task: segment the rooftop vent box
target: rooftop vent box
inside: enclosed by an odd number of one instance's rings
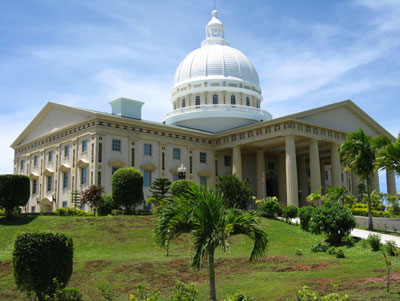
[[[141,109],[144,102],[129,99],[125,98],[120,98],[110,102],[110,104],[112,108],[112,115],[116,115],[118,116],[136,119],[141,120]]]

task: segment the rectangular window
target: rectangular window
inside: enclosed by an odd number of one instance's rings
[[[150,144],[144,144],[144,155],[147,156],[151,156],[152,154],[152,145]]]
[[[65,146],[64,149],[64,157],[69,157],[69,146]]]
[[[341,173],[341,181],[344,182],[344,175],[345,174]]]
[[[37,190],[37,181],[36,179],[32,181],[32,195],[36,194]]]
[[[328,171],[325,170],[325,179],[328,180]]]
[[[232,162],[232,157],[228,155],[225,155],[224,158],[224,165],[228,167],[230,167]]]
[[[98,162],[101,163],[102,161],[102,143],[99,143],[98,154]]]
[[[87,152],[87,140],[83,140],[82,143],[82,152]]]
[[[162,155],[162,169],[164,172],[165,168],[165,154],[163,151],[161,155]]]
[[[115,151],[120,152],[121,150],[121,140],[113,139],[112,142],[112,151]]]
[[[204,152],[200,152],[200,163],[206,163],[207,159],[206,160],[207,156],[205,155],[208,155]]]
[[[193,161],[192,156],[190,156],[189,161],[190,161],[189,164],[189,172],[192,173],[193,171]]]
[[[268,162],[268,169],[272,170],[276,169],[275,168],[274,162]]]
[[[218,176],[218,160],[215,160],[215,176]]]
[[[98,175],[98,186],[101,186],[101,181],[102,183],[101,178],[101,173],[99,170]]]
[[[33,206],[31,208],[31,213],[36,213],[36,208],[37,207]]]
[[[36,167],[38,164],[38,156],[36,156],[38,155],[34,156],[34,166]]]
[[[84,168],[81,168],[81,185],[86,184],[86,175],[87,177],[86,173],[87,171],[86,167],[82,167]]]
[[[92,143],[91,148],[91,163],[95,162],[94,161],[94,143]]]
[[[178,148],[173,148],[173,159],[176,160],[180,160],[180,149]]]
[[[200,179],[200,184],[204,186],[207,186],[207,177],[203,176],[201,176]]]
[[[63,175],[63,188],[67,188],[68,186],[68,184],[69,172],[64,172]]]
[[[135,148],[132,148],[131,157],[131,166],[134,167],[135,165]]]
[[[67,208],[67,201],[63,201],[62,203],[62,207],[65,208]]]
[[[150,187],[152,182],[151,177],[152,175],[151,174],[152,172],[148,170],[145,170],[144,173],[144,186],[146,187]]]
[[[24,168],[24,160],[21,160],[20,163],[20,170],[23,170]]]
[[[178,179],[179,181],[179,178],[178,174],[173,174],[173,182],[177,181]]]
[[[48,192],[52,190],[52,176],[48,176],[47,179],[47,190]]]
[[[54,152],[50,151],[48,153],[48,162],[52,162],[53,160],[53,153]]]
[[[117,167],[112,167],[112,175],[120,168]]]

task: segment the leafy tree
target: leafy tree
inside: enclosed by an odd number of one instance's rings
[[[236,209],[228,210],[221,192],[208,188],[193,187],[191,192],[194,199],[189,200],[182,198],[172,198],[173,202],[164,208],[156,218],[154,231],[156,243],[163,247],[168,237],[168,233],[173,232],[177,236],[187,232],[193,234],[192,253],[192,266],[201,269],[204,259],[208,255],[210,286],[210,300],[216,300],[214,254],[216,249],[220,248],[224,251],[229,251],[229,238],[234,235],[241,234],[247,235],[254,241],[254,245],[250,259],[252,261],[265,255],[268,241],[265,228],[259,221],[255,214],[251,212],[246,212]]]
[[[400,207],[399,200],[397,195],[392,195],[386,194],[386,196],[385,196],[387,201],[390,205],[393,211],[393,213],[398,214],[400,211]]]
[[[361,183],[357,185],[357,197],[360,202],[361,202],[363,198],[367,191],[366,186],[364,183]]]
[[[308,197],[307,195],[306,201],[312,206],[316,206],[320,204],[320,203],[323,199],[323,195],[321,194],[321,190],[320,188],[317,192],[313,193],[311,193]]]
[[[218,182],[216,186],[218,190],[222,192],[226,205],[230,208],[248,209],[252,199],[253,193],[250,187],[250,180],[246,179],[243,183],[236,175],[227,175],[218,177]]]
[[[171,184],[171,193],[173,197],[186,197],[188,193],[190,193],[192,189],[192,188],[197,186],[193,181],[189,180],[177,180]]]
[[[293,205],[288,205],[290,206],[283,207],[282,212],[282,216],[287,222],[291,220],[290,219],[296,218],[298,214],[298,209],[297,207]]]
[[[348,235],[351,231],[356,225],[356,221],[352,214],[351,210],[346,207],[341,205],[337,202],[329,203],[331,202],[325,202],[324,205],[314,208],[311,214],[311,219],[309,227],[312,233],[317,234],[324,232],[328,237],[329,242],[333,244],[339,244],[344,236]]]
[[[112,213],[112,210],[116,210],[121,208],[117,205],[115,203],[112,197],[112,194],[103,194],[102,196],[102,200],[99,205],[97,209],[97,211],[100,216],[104,216],[108,215]]]
[[[395,258],[393,261],[383,252],[383,254],[385,261],[387,272],[387,291],[389,294],[390,290],[390,274],[392,269],[398,258],[398,254],[397,250],[393,250]]]
[[[76,208],[80,206],[81,202],[81,193],[77,190],[73,190],[71,193],[71,203],[73,203],[75,207]]]
[[[371,178],[374,172],[374,166],[376,159],[376,153],[378,149],[388,143],[388,137],[378,136],[373,138],[368,135],[361,129],[348,134],[347,140],[340,145],[339,150],[339,154],[345,166],[350,169],[363,181],[365,180],[367,184],[369,226],[369,230],[373,230],[373,224],[371,208]]]
[[[66,286],[72,274],[73,266],[73,243],[71,238],[61,233],[42,233],[36,232],[34,233],[24,233],[17,236],[14,246],[13,253],[13,264],[15,281],[19,289],[29,293],[34,292],[39,300],[44,300],[45,295],[52,296],[59,287],[53,280],[55,277],[62,288]]]
[[[152,203],[156,206],[158,206],[165,202],[169,197],[169,195],[171,187],[171,182],[169,179],[165,178],[157,178],[157,179],[153,181],[150,191],[153,194],[148,198],[147,202]]]
[[[81,202],[84,204],[88,204],[92,211],[95,211],[97,216],[97,209],[98,207],[102,201],[102,193],[104,192],[104,188],[100,186],[94,185],[92,185],[84,191],[81,192]]]
[[[112,175],[112,197],[116,205],[125,207],[128,212],[135,209],[135,205],[139,204],[144,201],[143,188],[143,177],[142,173],[138,170],[134,168],[120,168]]]
[[[8,217],[12,216],[13,210],[18,207],[22,206],[26,206],[30,196],[30,181],[28,177],[23,175],[0,175],[0,207],[4,208]]]

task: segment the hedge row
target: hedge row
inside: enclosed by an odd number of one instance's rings
[[[372,210],[372,216],[375,217],[382,217],[389,218],[393,216],[390,212],[384,211],[380,211]],[[353,215],[362,216],[368,216],[368,209],[364,208],[353,208],[352,211]]]

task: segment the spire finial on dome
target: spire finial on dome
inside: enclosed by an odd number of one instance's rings
[[[210,21],[208,23],[206,27],[206,38],[207,39],[202,42],[202,46],[204,46],[212,44],[229,45],[229,41],[225,40],[224,33],[224,26],[222,22],[218,19],[218,12],[215,8],[216,5],[214,0],[214,9],[212,12],[212,17]]]

